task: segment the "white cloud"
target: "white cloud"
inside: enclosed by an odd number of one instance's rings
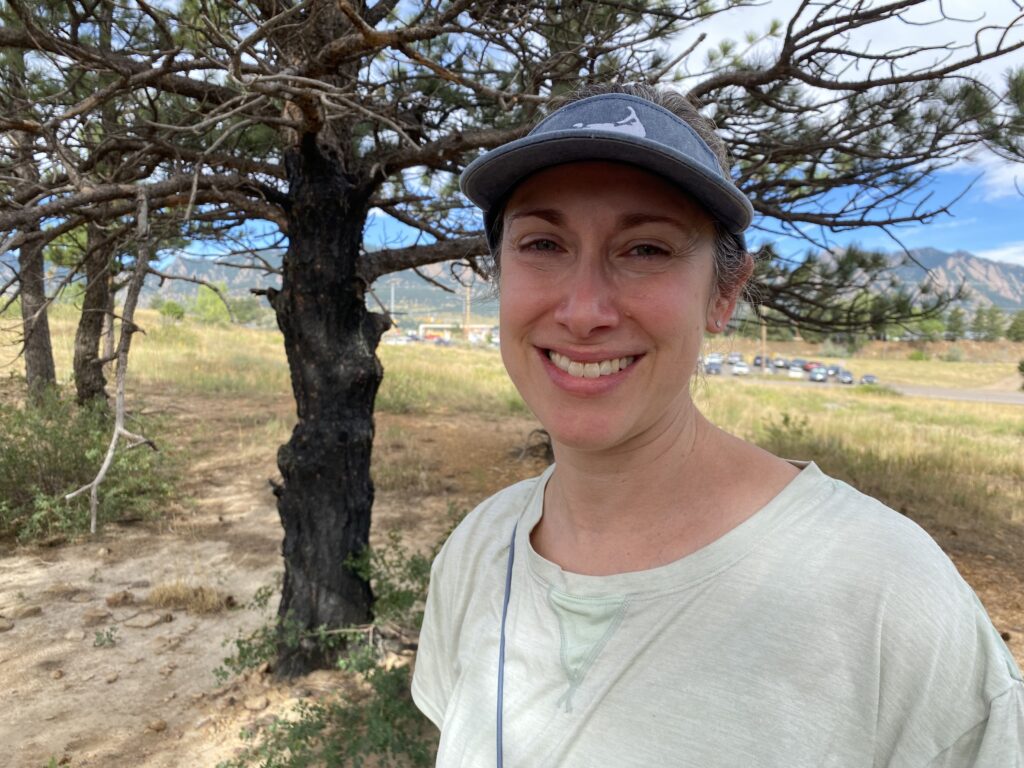
[[[1019,197],[1024,189],[1024,163],[1010,161],[999,157],[989,152],[978,154],[970,159],[967,165],[967,170],[980,171],[983,175],[977,185],[980,190],[985,201],[991,201],[1004,198]]]
[[[997,248],[977,251],[973,254],[979,257],[1020,266],[1024,266],[1024,241],[1009,242]]]

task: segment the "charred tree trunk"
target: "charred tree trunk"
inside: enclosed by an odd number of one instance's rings
[[[23,326],[25,369],[29,399],[37,402],[45,388],[56,385],[56,380],[45,294],[44,249],[40,242],[33,241],[22,246],[19,252],[19,279]]]
[[[364,296],[365,288],[356,271],[370,194],[354,186],[336,155],[320,146],[309,134],[288,158],[291,207],[289,213],[289,249],[284,259],[282,290],[272,298],[288,356],[298,420],[289,442],[278,449],[278,464],[283,482],[275,488],[284,535],[285,576],[279,614],[305,629],[367,622],[372,616],[372,595],[369,584],[346,566],[346,559],[362,551],[368,542],[374,490],[370,477],[370,458],[374,431],[373,404],[383,371],[374,351],[388,323],[383,316],[367,311]],[[280,645],[277,673],[289,677],[331,663],[313,642],[294,647]]]
[[[73,359],[73,371],[77,403],[82,404],[100,398],[105,400],[107,396],[105,389],[106,382],[99,352],[104,318],[107,311],[110,288],[110,254],[107,246],[101,242],[103,233],[90,224],[87,238],[88,248],[84,266],[86,281],[81,314],[76,332]]]

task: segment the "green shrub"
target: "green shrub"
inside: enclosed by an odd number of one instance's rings
[[[259,733],[242,731],[248,743],[238,757],[218,768],[280,768],[388,766],[430,766],[436,732],[415,706],[410,697],[410,667],[404,663],[386,664],[381,644],[369,641],[380,632],[363,628],[305,631],[288,619],[274,621],[234,641],[235,651],[214,674],[222,681],[232,673],[238,674],[273,659],[278,641],[287,644],[312,641],[328,652],[338,654],[338,666],[362,682],[350,692],[320,701],[300,703],[285,719],[276,719]],[[377,626],[399,627],[400,636],[419,630],[434,551],[424,554],[409,551],[398,532],[389,532],[385,543],[349,560],[347,566],[370,580],[375,596],[374,610]],[[253,607],[265,609],[270,594],[265,592],[252,602]],[[459,515],[451,506],[449,513],[453,526]]]
[[[962,350],[957,347],[950,347],[948,351],[941,356],[941,360],[948,362],[961,362],[965,359]]]
[[[161,317],[171,321],[179,321],[183,319],[185,315],[185,310],[183,306],[177,302],[172,300],[168,300],[161,303],[158,310]]]
[[[360,767],[368,764],[385,768],[403,766],[429,766],[433,759],[428,737],[433,729],[412,702],[410,694],[410,675],[408,666],[383,667],[370,647],[364,645],[348,657],[347,668],[362,676],[368,690],[348,697],[340,697],[321,702],[301,702],[289,720],[274,720],[259,737],[251,732],[242,732],[244,736],[255,742],[234,760],[220,764],[220,768],[245,768],[256,764],[264,768]]]
[[[81,407],[61,398],[57,390],[50,390],[38,405],[23,408],[0,404],[0,537],[14,536],[21,542],[59,534],[71,535],[86,531],[89,523],[89,504],[88,493],[66,502],[64,496],[91,481],[98,472],[112,435],[113,419],[101,403]],[[99,520],[149,516],[165,502],[171,491],[163,456],[143,447],[129,451],[119,450],[100,490]],[[145,426],[136,425],[133,431],[146,431]]]
[[[926,361],[931,359],[931,355],[922,349],[914,349],[907,355],[907,359],[913,361]]]

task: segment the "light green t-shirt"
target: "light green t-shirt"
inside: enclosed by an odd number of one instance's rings
[[[499,633],[509,539],[519,521],[508,615],[504,703],[504,765],[508,768],[624,766],[683,766],[697,768],[1024,768],[1024,687],[1019,670],[971,589],[928,535],[910,520],[809,465],[768,505],[715,542],[671,564],[651,570],[600,577],[573,574],[540,557],[529,544],[529,532],[541,516],[544,485],[551,472],[506,489],[477,507],[456,529],[435,561],[413,683],[415,703],[441,730],[437,765],[446,768],[495,766],[495,722]]]

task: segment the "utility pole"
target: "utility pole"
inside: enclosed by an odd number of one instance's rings
[[[767,348],[767,328],[765,320],[763,316],[760,319],[761,355],[761,374],[762,376],[768,373]]]
[[[464,336],[468,342],[469,336],[469,329],[471,314],[471,293],[472,287],[470,283],[465,286],[464,311],[464,317],[463,328]]]

